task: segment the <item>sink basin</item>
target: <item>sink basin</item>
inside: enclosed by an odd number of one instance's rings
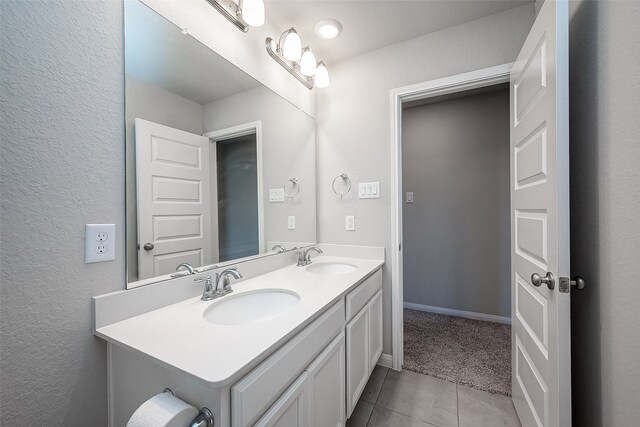
[[[203,316],[205,320],[211,323],[219,325],[247,325],[262,322],[276,318],[286,313],[293,308],[299,303],[300,299],[299,295],[291,291],[280,289],[269,289],[267,290],[257,290],[229,296],[215,303],[204,312]]]
[[[357,270],[359,268],[351,264],[336,262],[321,262],[312,264],[305,269],[311,273],[323,275],[337,275],[349,273]]]

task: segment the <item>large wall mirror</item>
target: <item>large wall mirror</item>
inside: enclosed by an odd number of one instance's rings
[[[138,0],[125,0],[125,69],[127,224],[127,280],[129,288],[175,277],[177,267],[185,263],[201,270],[243,258],[275,253],[274,246],[280,244],[288,248],[316,243],[315,120],[310,117]]]

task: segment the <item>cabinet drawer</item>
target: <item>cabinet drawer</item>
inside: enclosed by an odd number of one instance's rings
[[[353,318],[381,288],[382,284],[382,270],[378,269],[355,289],[346,296],[346,320],[347,322]]]
[[[232,417],[232,427],[244,427],[253,424],[256,420],[276,399],[288,385],[292,383],[311,362],[316,355],[320,353],[344,327],[345,320],[344,315],[345,311],[343,301],[339,301],[267,359],[250,373],[232,387],[231,395]]]

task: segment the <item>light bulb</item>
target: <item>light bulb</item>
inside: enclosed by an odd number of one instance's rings
[[[328,71],[326,67],[323,62],[320,62],[316,69],[314,80],[315,86],[319,88],[326,88],[330,83]]]
[[[306,47],[303,52],[300,61],[300,72],[304,75],[309,77],[314,75],[316,71],[316,61],[315,56],[309,47]]]
[[[289,32],[285,38],[283,45],[283,55],[287,60],[292,61],[296,61],[300,60],[302,52],[301,40],[296,31],[292,28]]]
[[[243,0],[242,5],[242,18],[248,25],[256,27],[263,25],[265,21],[265,15],[264,0]]]

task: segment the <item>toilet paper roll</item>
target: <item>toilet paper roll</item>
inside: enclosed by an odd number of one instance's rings
[[[127,423],[127,427],[187,427],[199,413],[197,409],[169,393],[160,393],[147,400],[136,410]]]

